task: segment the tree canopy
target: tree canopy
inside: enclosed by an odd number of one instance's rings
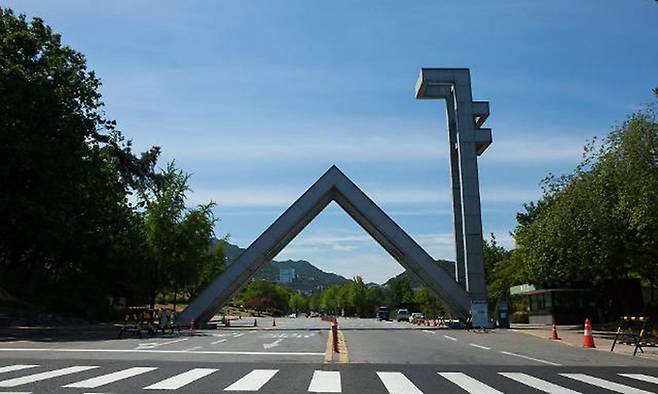
[[[0,286],[15,296],[52,309],[90,317],[99,317],[108,309],[110,297],[126,297],[134,303],[153,299],[153,294],[181,290],[191,291],[200,284],[199,272],[221,270],[221,257],[209,247],[215,221],[210,204],[188,211],[183,202],[189,177],[171,165],[162,171],[156,170],[160,149],[155,147],[136,154],[115,121],[106,118],[100,92],[101,80],[87,67],[84,55],[63,44],[60,37],[38,17],[28,21],[24,15],[15,15],[12,10],[0,8],[0,190]],[[161,277],[162,271],[172,273]]]
[[[513,233],[517,246],[513,251],[501,250],[491,243],[485,244],[490,299],[506,298],[510,286],[523,283],[543,285],[577,283],[595,288],[613,280],[634,278],[651,287],[658,285],[658,212],[655,208],[658,204],[658,124],[655,105],[650,105],[632,115],[601,140],[593,140],[585,146],[581,161],[571,173],[561,176],[549,175],[542,182],[544,193],[539,200],[525,205],[525,211],[517,214],[517,225]]]

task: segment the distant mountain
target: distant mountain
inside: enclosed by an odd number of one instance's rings
[[[292,261],[294,260],[280,261],[272,260],[256,273],[256,278],[269,280],[277,282],[279,279],[279,272],[283,269],[294,269],[295,278],[289,283],[280,283],[294,290],[308,293],[322,289],[334,285],[342,285],[352,281],[342,276],[332,273],[325,272],[316,267],[309,262],[304,260]],[[225,253],[229,264],[237,259],[246,250],[228,242],[227,241]]]
[[[280,261],[272,260],[261,269],[257,273],[255,277],[259,279],[264,279],[278,282],[279,278],[279,273],[281,269],[294,269],[295,277],[291,283],[280,283],[294,290],[309,293],[323,289],[333,285],[342,285],[352,281],[338,274],[323,271],[306,260],[295,260]],[[225,252],[229,264],[237,259],[245,250],[236,245],[226,242],[226,247]],[[437,260],[436,262],[439,266],[451,275],[454,275],[454,262],[446,260]],[[370,287],[387,287],[389,283],[393,278],[382,284],[372,283],[366,284]],[[411,286],[415,289],[421,285],[415,279],[410,277]],[[394,278],[400,278],[408,276],[405,271]],[[216,240],[213,244],[224,241]]]

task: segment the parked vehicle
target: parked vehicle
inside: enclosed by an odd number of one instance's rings
[[[416,312],[411,314],[409,321],[414,324],[424,320],[424,315],[421,313]]]
[[[378,321],[387,320],[391,319],[390,318],[390,310],[385,306],[381,306],[378,308],[377,315]]]
[[[410,315],[409,310],[407,309],[399,309],[397,312],[397,320],[398,322],[403,321],[409,321]]]

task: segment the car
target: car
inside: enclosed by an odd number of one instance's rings
[[[412,313],[409,320],[412,323],[416,323],[420,321],[424,320],[424,316],[422,313],[414,312],[416,313]]]
[[[409,310],[407,309],[399,309],[397,312],[397,320],[398,322],[403,321],[409,321],[410,315]]]
[[[378,309],[377,313],[377,317],[378,321],[387,320],[391,319],[390,318],[390,310],[385,306],[380,306]]]

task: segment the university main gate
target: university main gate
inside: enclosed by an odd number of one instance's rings
[[[433,258],[387,215],[345,175],[334,165],[324,174],[269,227],[220,275],[182,312],[178,319],[181,325],[206,322],[266,264],[290,243],[330,202],[335,201],[412,276],[431,290],[454,315],[465,318],[471,313],[475,326],[486,325],[488,321],[486,303],[486,283],[484,275],[483,243],[480,204],[477,158],[491,143],[491,129],[481,128],[489,114],[488,102],[472,100],[469,69],[448,69],[422,68],[416,87],[416,99],[446,99],[449,137],[453,217],[456,251],[456,267],[454,275],[440,268]]]

